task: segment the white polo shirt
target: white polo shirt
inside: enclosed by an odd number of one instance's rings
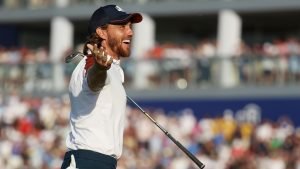
[[[73,71],[69,86],[69,94],[71,103],[70,124],[71,131],[68,136],[66,141],[67,147],[73,150],[84,149],[99,152],[108,155],[116,155],[118,159],[121,156],[123,144],[123,137],[126,101],[126,94],[123,86],[124,76],[122,68],[120,66],[120,61],[115,60],[107,72],[107,77],[105,86],[98,92],[94,92],[89,89],[87,82],[87,78],[85,68],[86,57],[84,57]]]

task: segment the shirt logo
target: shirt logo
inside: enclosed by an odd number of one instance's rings
[[[116,10],[121,11],[123,11],[123,9],[118,6],[115,6]]]

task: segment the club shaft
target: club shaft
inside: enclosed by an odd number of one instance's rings
[[[202,169],[206,166],[201,162],[189,151],[178,141],[166,130],[160,125],[146,112],[132,99],[128,96],[127,97],[135,106],[139,108],[139,110],[151,120],[160,130],[164,132],[166,136],[167,136],[182,150],[196,165],[201,169]]]

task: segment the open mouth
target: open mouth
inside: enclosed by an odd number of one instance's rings
[[[129,45],[131,42],[131,40],[123,40],[122,42],[125,44]]]

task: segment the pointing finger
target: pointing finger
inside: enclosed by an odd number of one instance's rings
[[[93,45],[89,44],[87,44],[87,46],[92,52],[94,48]]]

